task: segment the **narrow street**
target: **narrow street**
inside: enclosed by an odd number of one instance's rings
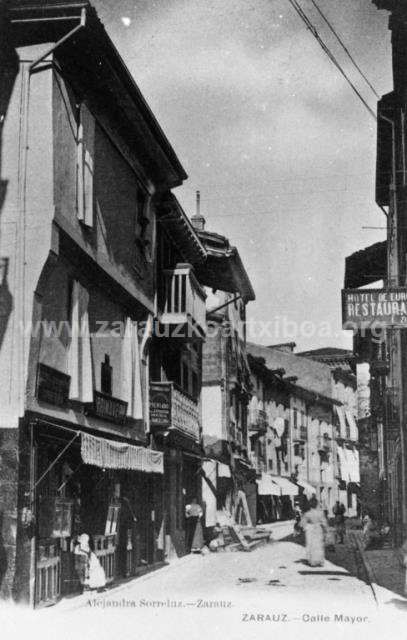
[[[53,633],[62,626],[60,638],[85,637],[89,639],[111,637],[113,624],[119,638],[143,637],[154,626],[154,638],[197,637],[218,637],[215,632],[229,630],[231,638],[245,637],[272,638],[277,628],[284,631],[286,637],[306,636],[312,633],[314,637],[345,635],[352,637],[367,633],[378,626],[388,629],[404,620],[406,601],[395,593],[374,585],[374,592],[368,583],[352,574],[358,574],[358,567],[352,561],[351,544],[337,546],[338,565],[328,559],[323,567],[311,568],[306,564],[304,548],[300,544],[277,538],[290,534],[291,522],[285,527],[279,526],[274,534],[275,541],[250,552],[227,552],[205,555],[190,555],[160,570],[100,594],[87,594],[62,602],[53,608],[41,610],[33,619],[25,612],[12,625],[15,632],[25,623],[29,622],[31,636],[37,629],[43,639],[45,626]],[[354,570],[350,573],[342,566],[345,559]]]

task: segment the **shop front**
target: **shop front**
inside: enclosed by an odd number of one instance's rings
[[[139,574],[163,559],[163,457],[160,452],[64,427],[38,423],[34,428],[34,445],[36,464],[33,511],[35,519],[35,606],[49,605],[66,595],[81,592],[83,587],[78,561],[78,538],[85,533],[89,538],[89,546],[98,558],[105,572],[107,584]]]
[[[299,490],[298,486],[285,477],[277,476],[262,472],[261,477],[256,480],[257,486],[257,523],[267,523],[279,520],[286,520],[292,518],[294,514],[294,500],[299,496]]]

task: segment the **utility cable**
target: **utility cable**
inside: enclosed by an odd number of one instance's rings
[[[377,121],[377,117],[376,115],[362,95],[347,75],[333,54],[320,36],[317,30],[296,0],[288,0],[291,5],[305,24],[308,29],[309,29],[316,39],[325,53],[341,74],[345,79],[360,100],[373,118]]]
[[[315,0],[310,0],[339,43],[351,61],[353,65],[357,70],[376,97],[380,100],[380,96],[375,89],[369,80],[359,66],[339,35],[323,12],[320,8]]]

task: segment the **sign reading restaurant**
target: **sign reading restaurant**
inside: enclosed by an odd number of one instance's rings
[[[392,287],[384,289],[348,289],[342,290],[342,311],[343,329],[349,329],[361,326],[399,326],[407,327],[407,287]]]

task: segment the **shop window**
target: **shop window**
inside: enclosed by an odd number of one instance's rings
[[[112,395],[112,372],[113,370],[110,364],[110,357],[105,353],[105,361],[101,365],[101,389],[102,393],[104,393],[108,395]]]

